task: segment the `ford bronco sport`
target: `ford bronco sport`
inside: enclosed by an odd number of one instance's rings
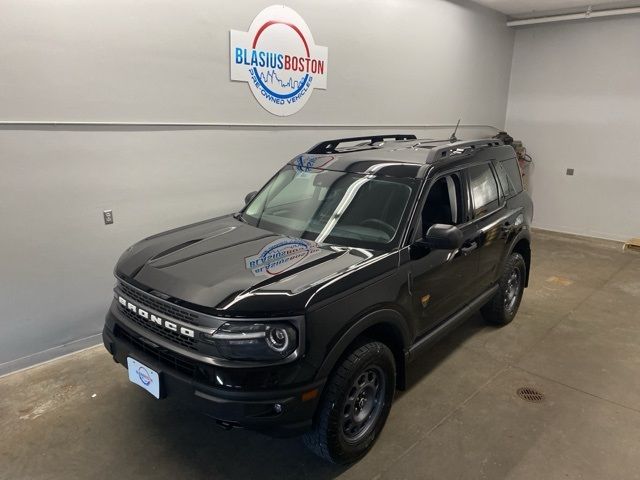
[[[529,228],[533,204],[523,188],[514,150],[497,139],[456,142],[425,140],[402,134],[341,139],[322,142],[285,165],[260,191],[247,195],[242,211],[151,236],[130,247],[117,262],[115,297],[105,320],[104,344],[115,360],[128,368],[129,379],[157,398],[177,397],[206,413],[224,427],[244,427],[276,435],[304,434],[305,442],[313,451],[331,462],[348,463],[359,459],[371,448],[387,419],[396,389],[404,389],[406,369],[424,350],[479,308],[488,321],[504,326],[514,318],[528,280],[531,257]]]

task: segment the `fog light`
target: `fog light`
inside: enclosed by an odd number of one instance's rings
[[[283,409],[283,407],[281,404],[277,403],[273,405],[273,408],[274,412],[278,414],[282,413]]]

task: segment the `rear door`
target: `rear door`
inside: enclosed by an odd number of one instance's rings
[[[497,280],[508,237],[516,221],[517,212],[511,210],[507,207],[504,193],[499,182],[492,161],[468,167],[466,173],[468,179],[471,201],[473,222],[478,232],[478,247],[479,253],[478,276],[478,284],[482,286],[482,290],[487,288]]]

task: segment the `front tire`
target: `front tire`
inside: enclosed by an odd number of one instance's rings
[[[322,458],[332,463],[343,464],[353,463],[364,456],[372,447],[387,419],[395,391],[395,363],[393,354],[387,346],[380,342],[366,340],[353,350],[341,363],[329,379],[319,406],[316,421],[312,430],[304,435],[304,441],[307,447]]]
[[[490,322],[499,325],[505,325],[511,322],[517,313],[523,294],[526,277],[526,264],[524,259],[521,254],[513,251],[505,263],[502,274],[498,283],[498,290],[494,297],[482,308],[482,313],[485,319]]]

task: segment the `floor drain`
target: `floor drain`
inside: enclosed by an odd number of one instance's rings
[[[522,387],[517,390],[518,396],[522,399],[531,402],[542,402],[544,399],[544,394],[531,387]]]

